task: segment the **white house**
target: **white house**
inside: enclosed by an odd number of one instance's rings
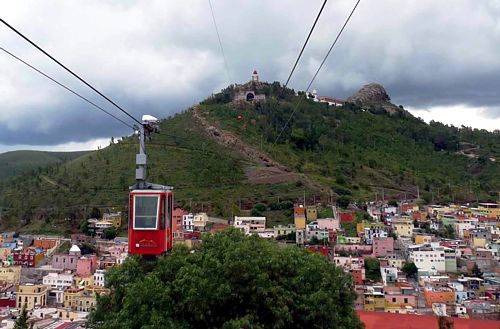
[[[106,270],[102,269],[96,269],[95,273],[94,274],[94,285],[104,287],[105,285],[105,274]]]
[[[430,273],[436,271],[442,273],[446,271],[445,256],[445,252],[444,247],[435,245],[428,245],[418,245],[410,246],[408,251],[410,260],[415,263],[419,271],[429,272]]]
[[[190,214],[184,215],[183,214],[182,223],[183,230],[187,231],[192,232],[194,228],[194,216],[192,213],[188,213]]]
[[[382,279],[384,286],[388,285],[389,283],[393,283],[397,282],[398,278],[398,268],[394,267],[385,267],[381,266],[380,269]]]
[[[51,290],[52,289],[63,289],[67,287],[71,287],[73,283],[73,276],[72,274],[60,273],[49,273],[43,277],[43,285],[49,286]]]
[[[234,227],[239,229],[246,234],[250,234],[255,233],[264,232],[266,227],[266,217],[243,217],[235,216],[234,219]]]

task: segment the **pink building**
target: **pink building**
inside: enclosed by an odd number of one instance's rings
[[[127,252],[127,246],[125,245],[115,245],[117,246],[110,247],[108,250],[109,254],[113,257],[116,258],[120,257],[121,254],[125,252]]]
[[[336,245],[335,248],[336,251],[344,251],[352,253],[367,254],[371,254],[372,252],[372,246],[370,245],[359,245],[352,244],[354,245],[350,245],[344,244],[346,245]]]
[[[373,243],[373,256],[378,257],[384,257],[388,255],[388,254],[392,254],[394,250],[394,241],[392,237],[388,237],[384,238],[374,238]]]
[[[340,223],[339,219],[330,218],[327,218],[323,219],[317,219],[318,227],[321,229],[334,230],[338,230],[340,227]]]
[[[79,258],[81,255],[81,251],[78,246],[74,245],[73,245],[69,251],[69,254],[55,254],[52,259],[52,267],[57,268],[68,270],[76,270],[77,268],[77,262]]]
[[[94,274],[95,271],[97,267],[97,256],[95,255],[88,255],[80,258],[77,263],[76,272],[77,275],[82,277],[87,276]]]
[[[183,216],[188,214],[188,212],[180,208],[175,208],[173,212],[172,221],[172,226],[173,238],[174,240],[179,239],[183,239],[183,229],[182,225],[183,221]]]

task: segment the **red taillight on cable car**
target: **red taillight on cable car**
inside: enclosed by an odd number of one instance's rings
[[[129,201],[129,239],[128,250],[130,254],[151,255],[160,255],[165,253],[172,248],[172,225],[173,195],[172,190],[168,189],[158,190],[143,190],[137,189],[130,192]]]

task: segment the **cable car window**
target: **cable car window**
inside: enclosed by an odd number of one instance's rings
[[[158,212],[159,208],[158,206],[159,200],[159,196],[142,196],[136,195],[134,202],[135,207],[134,216],[134,229],[157,229],[157,224]]]

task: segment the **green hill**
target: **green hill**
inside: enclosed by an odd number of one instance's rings
[[[267,96],[266,102],[229,102],[240,87],[231,86],[193,108],[161,121],[161,132],[148,144],[149,164],[148,181],[174,186],[177,205],[198,211],[203,210],[219,216],[231,216],[260,202],[268,205],[272,210],[286,208],[285,204],[307,197],[308,203],[338,199],[344,203],[386,198],[415,198],[419,190],[421,198],[428,202],[475,200],[493,200],[500,189],[500,133],[446,126],[438,123],[426,124],[401,108],[389,113],[382,107],[357,105],[349,103],[342,107],[334,107],[303,99],[277,142],[278,135],[302,96],[295,96],[292,90],[283,90],[279,83],[244,86]],[[135,137],[129,137],[109,147],[89,153],[60,165],[49,167],[38,172],[0,182],[0,206],[6,208],[2,225],[12,227],[28,224],[25,230],[54,231],[78,227],[78,219],[87,216],[92,207],[120,209],[126,211],[128,187],[134,183],[134,164],[138,143]],[[289,210],[266,212],[272,223],[291,221]]]
[[[0,155],[0,179],[5,179],[13,176],[25,174],[35,170],[35,171],[47,166],[65,162],[74,159],[87,153],[89,151],[69,152],[56,152],[36,151],[23,150],[19,151],[15,151],[2,153]]]

